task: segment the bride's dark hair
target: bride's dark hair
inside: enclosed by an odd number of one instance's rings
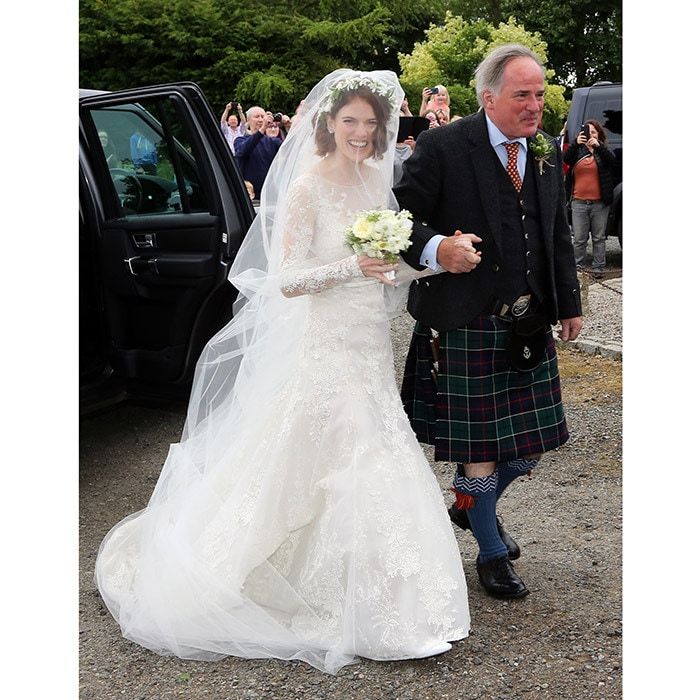
[[[327,118],[334,118],[342,107],[356,99],[364,99],[373,109],[377,122],[377,128],[373,136],[373,156],[378,160],[382,158],[387,148],[387,124],[391,111],[391,106],[387,98],[378,94],[366,86],[361,86],[342,92],[338,99],[334,102],[328,112],[319,113],[315,131],[316,153],[322,157],[334,151],[336,147],[334,136],[328,131]]]

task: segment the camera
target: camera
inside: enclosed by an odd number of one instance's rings
[[[281,122],[282,120],[282,113],[279,113],[279,112],[273,115],[273,121],[276,122]]]
[[[430,90],[430,94],[436,94],[439,92],[439,88],[437,87],[431,87]]]
[[[584,138],[585,137],[587,141],[590,137],[590,124],[582,124],[581,126],[581,130],[584,134]]]

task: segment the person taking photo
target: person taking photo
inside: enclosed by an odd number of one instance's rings
[[[562,160],[570,166],[566,176],[566,190],[570,194],[575,262],[578,268],[582,267],[585,259],[588,240],[590,234],[593,249],[592,272],[594,278],[599,279],[603,277],[606,260],[606,231],[609,209],[613,199],[615,155],[606,145],[607,139],[604,127],[597,121],[592,119],[585,122],[577,136],[576,143],[566,151]]]

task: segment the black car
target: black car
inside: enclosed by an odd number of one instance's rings
[[[616,154],[616,165],[614,194],[608,217],[606,236],[616,236],[622,246],[622,116],[623,112],[622,101],[622,84],[600,81],[591,86],[574,89],[563,137],[562,148],[564,153],[571,144],[575,144],[577,136],[583,124],[590,119],[596,120],[607,130],[607,146]]]
[[[220,130],[219,122],[198,85],[185,82],[113,92],[79,91],[79,179],[80,211],[79,230],[80,352],[81,414],[128,395],[187,397],[195,363],[205,343],[230,318],[235,292],[226,275],[255,214],[242,178]]]

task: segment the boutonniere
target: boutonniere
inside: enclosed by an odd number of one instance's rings
[[[549,167],[554,167],[553,163],[548,162],[549,157],[554,153],[554,147],[551,142],[546,139],[543,134],[539,133],[530,141],[529,148],[533,154],[539,166],[539,170],[540,174],[543,174],[543,167],[546,163]]]

